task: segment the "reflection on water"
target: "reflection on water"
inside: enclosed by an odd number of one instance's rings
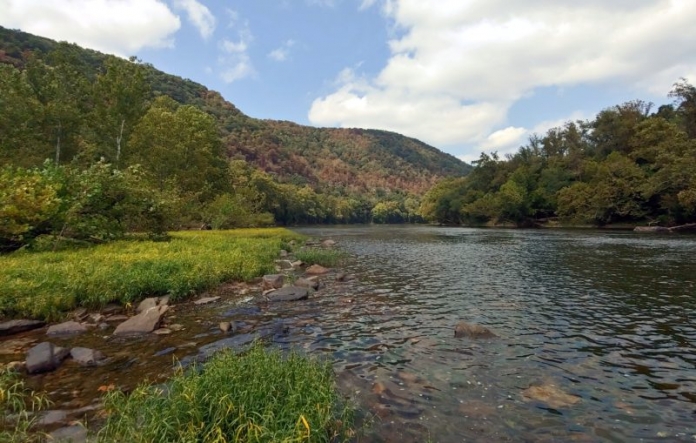
[[[301,228],[302,233],[335,239],[353,256],[347,270],[358,276],[359,283],[334,288],[334,296],[318,298],[312,303],[279,308],[275,315],[303,325],[300,333],[289,334],[286,341],[333,356],[344,389],[353,391],[358,402],[370,409],[375,418],[368,440],[439,441],[696,441],[696,287],[695,236],[640,236],[628,233],[556,231],[486,230],[422,227]],[[531,385],[552,384],[581,399],[576,405],[554,409],[546,403],[525,398],[521,393]],[[453,326],[460,320],[486,325],[501,337],[493,340],[473,341],[453,338]]]

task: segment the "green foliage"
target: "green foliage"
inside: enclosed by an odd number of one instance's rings
[[[245,353],[237,356],[231,350],[219,353],[199,370],[180,371],[170,380],[166,389],[144,385],[136,389],[129,395],[114,390],[105,397],[105,407],[108,415],[105,427],[99,432],[99,441],[158,442],[216,442],[231,441],[250,442],[333,442],[348,441],[352,434],[351,424],[352,412],[344,403],[335,388],[331,365],[292,352],[284,355],[279,351],[267,350],[258,343]]]
[[[466,178],[440,181],[426,194],[421,205],[421,213],[428,220],[441,223],[464,223],[471,224],[512,222],[521,226],[535,225],[555,216],[573,223],[600,225],[615,223],[657,222],[670,225],[696,221],[695,197],[696,139],[692,133],[696,95],[694,87],[682,79],[669,94],[676,99],[676,107],[664,106],[651,114],[652,104],[639,101],[633,101],[601,111],[594,120],[571,123],[550,130],[542,137],[535,135],[516,153],[501,161],[496,154],[482,154],[473,171]]]
[[[294,252],[295,257],[299,260],[309,265],[316,264],[327,267],[336,267],[346,258],[346,254],[340,250],[321,248],[303,248]]]
[[[40,434],[29,432],[36,420],[36,413],[47,407],[49,403],[44,395],[29,390],[17,372],[6,369],[0,369],[0,413],[2,417],[0,421],[0,441],[10,443],[38,442],[43,440]]]
[[[266,212],[262,213],[254,211],[253,204],[249,203],[241,194],[221,194],[203,208],[202,220],[214,229],[228,229],[246,227],[266,227],[274,224],[274,219],[272,214]]]
[[[98,308],[110,302],[130,303],[151,296],[170,295],[174,301],[227,281],[252,279],[273,271],[274,263],[282,244],[299,237],[286,229],[270,229],[223,231],[195,231],[174,233],[168,242],[122,240],[83,249],[51,252],[31,252],[21,251],[0,257],[0,317],[29,317],[57,320],[64,312],[79,306]]]

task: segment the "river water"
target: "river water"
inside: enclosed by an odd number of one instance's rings
[[[326,302],[318,302],[313,312],[315,323],[290,340],[331,356],[345,388],[354,392],[356,401],[373,414],[366,440],[455,442],[528,441],[696,441],[696,237],[677,235],[661,236],[641,235],[625,232],[469,229],[403,226],[310,228],[298,229],[304,234],[337,240],[341,248],[352,255],[346,270],[358,276],[359,284]],[[552,385],[579,401],[559,406],[524,395],[529,387]],[[487,326],[500,337],[480,340],[453,338],[453,327],[460,320]]]
[[[223,347],[242,348],[258,336],[284,348],[298,348],[332,361],[343,393],[360,407],[358,442],[696,442],[696,237],[683,235],[639,235],[627,232],[442,228],[423,226],[305,227],[297,231],[315,237],[333,239],[350,255],[342,269],[323,277],[323,287],[307,302],[263,303],[258,285],[230,284],[216,290],[222,301],[200,307],[189,301],[174,308],[165,316],[165,326],[180,324],[181,330],[168,335],[121,339],[97,328],[81,336],[50,339],[62,347],[82,346],[99,349],[110,358],[102,367],[84,368],[68,360],[57,371],[28,378],[32,388],[48,392],[55,408],[76,411],[97,409],[104,386],[127,390],[144,381],[164,383],[178,364],[203,359]],[[24,333],[0,345],[0,363],[20,359],[28,346],[46,339],[44,329]],[[454,338],[453,328],[459,321],[485,325],[499,337],[491,339]],[[236,335],[223,334],[218,327],[220,321],[234,321],[240,328]],[[333,281],[336,272],[345,270],[350,276],[346,282]],[[99,414],[87,418],[92,425],[100,423]],[[554,394],[544,398],[529,392]]]

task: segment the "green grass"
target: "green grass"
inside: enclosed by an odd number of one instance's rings
[[[28,432],[36,419],[36,413],[48,406],[48,401],[44,395],[28,390],[17,372],[3,369],[0,372],[0,412],[2,416],[0,420],[0,442],[14,443],[38,442],[43,440],[41,434]]]
[[[267,350],[258,344],[241,356],[230,352],[219,353],[199,370],[181,371],[170,380],[166,389],[144,385],[137,388],[129,395],[116,391],[106,394],[105,407],[108,415],[105,426],[99,433],[99,441],[108,442],[334,442],[347,441],[351,436],[352,412],[337,393],[330,365],[295,353],[283,355],[278,351]]]
[[[327,267],[334,267],[338,265],[345,259],[346,255],[343,251],[332,249],[307,248],[301,249],[294,252],[295,257],[300,260],[309,265],[316,264]]]
[[[298,235],[282,228],[265,229],[244,229],[229,231],[193,231],[172,233],[172,239],[166,242],[144,241],[119,241],[84,249],[50,252],[32,252],[22,251],[0,257],[0,317],[27,317],[52,320],[60,319],[65,312],[79,306],[95,308],[110,302],[133,303],[149,296],[169,295],[175,301],[227,281],[249,280],[274,270],[274,262],[282,246],[294,239],[300,240]]]

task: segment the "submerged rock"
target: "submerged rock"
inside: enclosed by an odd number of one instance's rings
[[[552,408],[556,409],[561,408],[568,407],[580,402],[580,398],[574,395],[568,394],[553,384],[543,384],[545,385],[532,386],[522,392],[523,397],[527,400],[534,400],[543,402]]]
[[[0,323],[0,336],[13,335],[22,332],[39,328],[44,326],[46,322],[35,320],[18,319],[20,320],[12,320]]]
[[[463,322],[460,322],[455,326],[454,335],[457,338],[467,337],[470,338],[493,338],[497,336],[487,328],[480,325]]]
[[[31,348],[27,353],[26,358],[26,364],[27,372],[31,374],[52,371],[56,369],[68,355],[70,351],[67,349],[56,346],[49,342],[43,342]]]

